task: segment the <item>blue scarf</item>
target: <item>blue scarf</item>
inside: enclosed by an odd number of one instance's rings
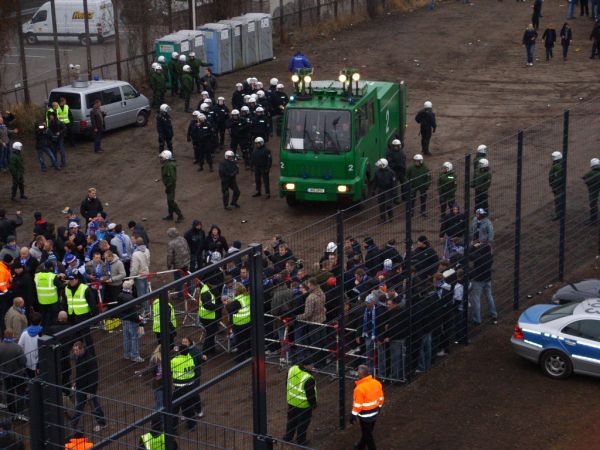
[[[375,334],[376,330],[376,307],[375,305],[371,311],[371,331],[370,336],[373,340],[376,336]],[[365,310],[363,316],[363,337],[370,337],[366,330],[368,329],[369,323],[368,317],[369,313],[369,308],[365,306]]]

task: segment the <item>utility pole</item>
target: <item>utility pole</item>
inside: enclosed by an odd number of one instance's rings
[[[26,103],[30,103],[30,96],[28,84],[28,78],[27,71],[26,58],[24,46],[24,42],[22,30],[22,13],[21,2],[17,0],[17,9],[16,13],[18,34],[20,56],[21,62],[21,68],[23,81],[24,97]]]

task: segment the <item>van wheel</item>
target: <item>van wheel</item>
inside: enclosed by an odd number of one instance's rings
[[[87,46],[89,42],[90,46],[91,44],[91,39],[85,35],[80,35],[79,37],[79,41],[82,46]]]
[[[33,45],[38,43],[38,40],[36,36],[32,33],[27,33],[25,36],[25,40],[27,43],[28,44]]]
[[[147,126],[146,125],[148,121],[148,114],[146,111],[142,111],[140,112],[139,112],[136,118],[136,126],[141,127]]]

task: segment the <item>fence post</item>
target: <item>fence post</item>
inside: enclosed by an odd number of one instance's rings
[[[303,10],[302,6],[299,1],[298,8],[298,27],[300,28],[302,27],[303,17]]]
[[[168,293],[166,289],[161,289],[158,296],[159,306],[160,339],[161,351],[162,380],[163,400],[164,413],[163,416],[163,428],[167,439],[166,448],[172,448],[172,444],[173,436],[176,432],[171,414],[172,410],[173,395],[172,384],[172,377],[170,361],[171,355],[170,356],[171,341],[172,337],[170,328],[171,312],[169,301]]]
[[[60,353],[60,343],[50,336],[41,336],[38,340],[39,358],[38,362],[43,380],[47,382],[46,391],[44,397],[47,401],[49,406],[45,411],[45,423],[47,426],[47,448],[63,448],[65,443],[64,434],[64,411],[62,407],[62,394],[61,389],[62,383]]]
[[[317,17],[317,21],[320,21],[321,15],[321,0],[316,0]]]
[[[118,11],[120,6],[120,2],[115,2],[115,6],[113,9],[114,19],[113,17],[114,22],[115,36],[115,54],[116,58],[117,78],[118,80],[122,80],[121,61],[120,35],[119,24],[119,18]]]
[[[406,290],[406,302],[409,308],[409,333],[407,349],[408,359],[408,364],[407,364],[408,368],[405,372],[406,381],[409,382],[412,378],[412,371],[413,363],[412,359],[414,342],[413,344],[413,300],[412,296],[413,282],[411,273],[412,269],[412,212],[412,201],[411,203],[412,190],[411,181],[405,183],[406,196],[405,205],[405,259],[404,270],[407,275]]]
[[[280,41],[284,43],[284,7],[283,0],[279,0],[279,15]]]
[[[30,436],[30,448],[35,449],[45,448],[45,430],[44,415],[45,405],[42,392],[42,384],[40,378],[34,378],[28,382],[29,400],[29,414]]]
[[[50,4],[51,6],[52,31],[53,35],[53,43],[55,60],[55,64],[57,85],[59,88],[62,84],[62,77],[60,59],[60,55],[58,42],[57,31],[57,24],[56,15],[55,0],[51,0]]]
[[[520,255],[521,245],[521,221],[522,199],[522,183],[523,161],[523,130],[518,130],[517,149],[517,163],[516,186],[515,213],[515,233],[514,256],[513,289],[513,310],[518,310],[520,306],[520,267],[521,259]]]
[[[255,435],[253,447],[256,450],[272,450],[272,440],[268,437],[267,414],[267,405],[265,355],[265,339],[263,277],[262,264],[262,245],[254,243],[249,245],[253,250],[250,260],[250,269],[251,323],[252,357],[253,429]]]
[[[88,80],[92,80],[92,66],[91,47],[91,43],[89,26],[88,7],[88,0],[83,0],[84,18],[85,39],[87,63]]]
[[[562,164],[563,176],[561,182],[562,197],[561,200],[561,212],[559,232],[559,258],[558,277],[561,282],[564,280],[565,260],[566,223],[567,195],[567,180],[569,136],[569,116],[570,110],[565,110],[563,116],[563,137],[562,154],[563,152]]]
[[[344,266],[344,244],[345,240],[344,231],[344,214],[343,210],[339,210],[336,216],[337,254],[338,264],[340,276],[337,293],[339,301],[338,334],[339,341],[338,368],[338,403],[339,425],[340,429],[345,429],[346,406],[345,363],[345,305]]]
[[[334,18],[337,19],[338,15],[338,0],[334,0]]]
[[[172,4],[171,0],[168,0],[167,3],[167,13],[168,29],[169,33],[172,33],[173,31],[172,9]]]
[[[463,233],[464,237],[464,245],[463,268],[464,272],[463,285],[463,296],[462,301],[463,309],[464,341],[463,340],[464,345],[468,345],[469,341],[469,335],[468,337],[469,328],[468,305],[469,268],[470,228],[470,217],[471,203],[470,194],[471,172],[471,154],[466,154],[464,162],[464,207],[465,221]]]
[[[21,24],[23,23],[22,18],[22,8],[20,0],[17,4],[17,9],[16,13],[17,21],[19,48],[19,53],[21,61],[21,67],[23,82],[24,95],[25,99],[25,103],[30,103],[30,95],[28,81],[27,68],[25,51],[24,46],[24,42],[22,28]],[[16,96],[16,90],[15,93]]]

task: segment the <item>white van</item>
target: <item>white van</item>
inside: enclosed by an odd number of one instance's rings
[[[85,17],[82,0],[55,0],[57,39],[61,42],[79,42],[86,46]],[[115,35],[113,7],[111,0],[88,0],[88,17],[90,41],[101,43],[107,38]],[[22,30],[28,44],[34,44],[40,41],[53,41],[53,28],[51,2],[47,1],[40,7],[29,21],[22,25]]]

